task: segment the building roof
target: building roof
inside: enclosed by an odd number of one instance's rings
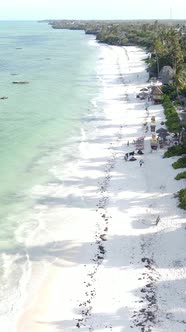
[[[160,90],[162,89],[158,86],[153,86],[152,89],[152,95],[161,95],[164,93]]]

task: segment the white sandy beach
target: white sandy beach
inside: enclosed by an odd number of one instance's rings
[[[71,170],[59,189],[51,183],[50,198],[45,196],[45,188],[41,188],[47,206],[38,207],[39,215],[48,225],[48,246],[41,249],[41,259],[38,264],[48,261],[45,277],[25,303],[23,312],[17,324],[17,332],[31,332],[112,331],[118,332],[137,331],[169,332],[186,331],[186,233],[185,212],[177,208],[178,200],[172,196],[178,190],[184,186],[184,182],[173,180],[178,172],[171,167],[174,158],[162,159],[165,150],[150,151],[150,132],[145,133],[143,123],[148,122],[153,114],[156,118],[157,129],[164,118],[162,105],[149,105],[149,116],[145,109],[145,102],[135,98],[140,89],[146,86],[148,77],[143,60],[145,53],[136,47],[119,48],[103,45],[100,66],[101,79],[108,82],[99,101],[108,101],[96,125],[92,122],[92,129],[94,133],[94,139],[82,142],[81,149],[82,158],[77,167]],[[145,136],[144,164],[141,168],[138,163],[142,156],[137,156],[137,161],[126,163],[123,157],[125,153],[134,150],[132,143],[138,136]],[[55,217],[58,222],[58,227],[54,237],[50,232],[50,219]],[[156,226],[155,221],[160,215],[160,222]]]

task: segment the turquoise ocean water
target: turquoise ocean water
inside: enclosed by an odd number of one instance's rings
[[[93,37],[85,35],[83,31],[54,30],[48,24],[33,22],[0,22],[0,97],[5,96],[9,99],[0,99],[0,299],[0,331],[11,331],[10,321],[16,312],[16,306],[21,294],[21,283],[26,283],[25,275],[29,267],[29,261],[24,244],[18,235],[21,228],[27,223],[25,236],[30,235],[34,229],[34,223],[30,222],[34,203],[33,196],[29,194],[32,188],[54,180],[50,170],[57,165],[64,169],[68,163],[78,159],[78,145],[81,141],[82,129],[86,122],[82,120],[89,115],[93,114],[95,106],[93,102],[99,91],[100,85],[96,70],[96,62],[99,58],[99,48],[96,44]],[[29,84],[21,85],[12,83],[12,81],[29,81]]]

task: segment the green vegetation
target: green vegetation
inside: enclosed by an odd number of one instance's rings
[[[178,195],[179,201],[180,202],[178,206],[179,207],[185,210],[186,210],[186,189],[180,189],[182,190],[178,191]]]
[[[185,179],[186,177],[186,171],[180,173],[179,172],[175,178],[176,180]]]
[[[186,149],[185,146],[181,145],[176,145],[178,146],[173,146],[168,149],[169,150],[164,153],[164,158],[169,158],[173,156],[180,156],[185,153],[186,153]]]
[[[177,100],[173,102],[174,107],[176,107],[181,105],[181,102],[178,100]]]
[[[130,21],[114,20],[103,20],[99,21],[95,20],[57,20],[53,21],[49,21],[53,28],[58,29],[84,30],[86,34],[94,34],[98,42],[112,45],[125,46],[136,45],[145,48],[149,54],[148,59],[144,60],[147,62],[148,66],[149,77],[156,76],[157,78],[163,66],[171,66],[175,73],[172,84],[178,96],[179,90],[184,88],[186,79],[185,71],[186,53],[186,20],[162,20],[158,21],[148,20],[135,21],[135,20]]]
[[[163,102],[164,111],[167,121],[166,119],[166,123],[165,123],[169,131],[169,132],[178,133],[180,134],[182,129],[182,125],[176,110],[173,105],[169,97],[170,96],[165,95]]]
[[[172,101],[175,101],[176,96],[176,92],[175,87],[171,84],[167,84],[169,85],[164,85],[162,88],[162,92],[168,97],[170,97],[168,98]]]
[[[172,164],[172,167],[175,169],[181,168],[185,168],[186,166],[186,157],[181,157],[183,158],[180,158],[175,162]]]

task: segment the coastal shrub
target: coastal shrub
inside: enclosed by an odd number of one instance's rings
[[[174,156],[179,156],[185,153],[186,153],[186,147],[185,147],[182,145],[176,145],[178,146],[173,146],[168,149],[164,154],[164,158],[168,158]]]
[[[175,100],[177,101],[173,101],[175,102],[173,103],[175,107],[182,105],[180,104],[182,103],[178,100]]]
[[[186,178],[186,171],[180,173],[179,172],[175,178],[177,180],[183,179]]]
[[[178,119],[179,119],[177,114],[175,113],[169,113],[167,118],[168,118],[166,122],[171,124],[172,123],[176,121],[177,123]]]
[[[176,94],[176,90],[174,86],[170,84],[166,85],[163,85],[162,90],[163,93],[167,95],[170,100],[173,100],[175,98]]]
[[[175,169],[181,168],[185,168],[186,166],[186,157],[184,157],[177,160],[177,161],[172,164],[172,167]]]
[[[169,132],[176,133],[180,132],[181,128],[180,127],[180,121],[176,118],[178,117],[173,117],[171,118],[166,121],[166,125],[169,131]]]
[[[186,210],[186,189],[180,189],[182,190],[178,191],[179,205],[177,206],[183,209]]]
[[[104,41],[104,43],[107,43],[111,45],[117,45],[119,42],[119,37],[118,36],[113,34],[108,34],[110,35],[106,35]]]
[[[186,97],[186,87],[184,87],[180,92],[182,93],[180,94]]]
[[[172,132],[180,132],[181,130],[181,122],[177,113],[177,112],[172,103],[169,96],[165,95],[163,101],[164,112],[166,117],[166,125],[169,131]]]
[[[125,37],[121,38],[120,39],[119,44],[120,46],[124,46],[127,45],[128,41],[129,40]]]
[[[96,39],[101,43],[106,43],[110,45],[116,45],[123,46],[128,44],[128,38],[125,36],[120,35],[120,33],[118,32],[113,32],[105,31],[105,28],[98,33],[97,34]]]
[[[177,116],[177,114],[173,106],[168,106],[166,109],[166,113],[168,117],[175,116]]]

